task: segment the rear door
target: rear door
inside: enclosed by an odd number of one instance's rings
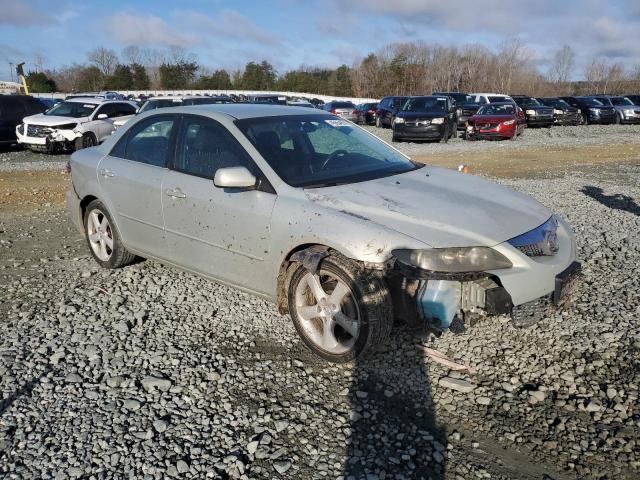
[[[256,291],[264,291],[264,258],[269,254],[271,214],[276,200],[276,195],[244,149],[224,126],[211,118],[194,115],[184,115],[177,143],[177,150],[173,168],[164,178],[162,187],[165,227],[170,261],[224,281]],[[244,166],[262,180],[262,185],[259,189],[246,191],[214,187],[213,179],[218,168]]]
[[[103,193],[103,199],[115,220],[125,244],[137,252],[165,259],[167,254],[162,209],[162,181],[168,170],[168,165],[174,151],[174,138],[180,116],[173,114],[151,116],[133,125],[108,154],[98,164],[98,180]]]
[[[27,114],[22,102],[18,101],[18,97],[6,96],[0,99],[0,142],[11,142],[16,141],[15,128]]]

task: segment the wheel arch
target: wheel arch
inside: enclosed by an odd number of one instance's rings
[[[320,243],[302,243],[290,249],[281,262],[278,272],[276,290],[276,302],[278,310],[281,314],[285,314],[289,313],[287,294],[289,272],[289,268],[293,263],[302,262],[304,258],[311,254],[315,253],[321,255],[327,256],[332,249],[331,247]]]

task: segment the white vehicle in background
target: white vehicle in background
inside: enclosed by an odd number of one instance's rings
[[[148,98],[145,102],[134,114],[119,118],[113,123],[116,129],[120,127],[126,123],[137,114],[142,113],[160,108],[208,104],[229,103],[234,103],[233,98],[226,96],[197,96],[172,96],[152,97]]]
[[[82,97],[65,100],[44,113],[25,117],[22,124],[16,127],[17,142],[31,149],[52,153],[60,151],[71,151],[97,145],[109,137],[115,128],[114,123],[115,119],[135,113],[137,107],[133,102],[104,100],[97,98]]]
[[[494,93],[471,93],[470,96],[473,97],[473,103],[482,105],[490,103],[497,103],[510,102],[515,103],[514,99],[509,95]]]

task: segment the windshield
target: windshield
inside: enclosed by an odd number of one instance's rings
[[[570,105],[565,101],[561,99],[547,99],[549,100],[544,100],[543,104],[559,108],[570,108]]]
[[[583,99],[579,99],[579,102],[584,105],[598,107],[604,106],[605,105],[601,102],[595,99],[587,98],[581,98]]]
[[[329,104],[328,104],[332,109],[343,108],[354,109],[355,105],[351,102],[333,102]]]
[[[516,98],[515,100],[517,104],[523,107],[534,106],[540,106],[541,104],[534,98]]]
[[[278,175],[290,186],[312,188],[364,181],[410,171],[420,167],[415,164],[376,137],[347,121],[328,115],[295,115],[237,120],[236,124]]]
[[[402,109],[403,111],[418,112],[433,112],[440,113],[446,111],[446,99],[442,97],[418,97],[414,98],[409,98]]]
[[[482,107],[478,110],[477,115],[513,115],[515,112],[515,108],[513,104],[493,105],[489,104]]]
[[[629,99],[625,97],[614,97],[616,98],[611,98],[611,102],[615,105],[626,106],[630,106],[634,105],[632,101]]]
[[[463,93],[457,93],[453,92],[451,93],[447,93],[443,94],[439,93],[434,93],[434,95],[446,95],[454,99],[457,104],[474,103],[474,97],[467,95]]]
[[[92,104],[88,103],[86,104],[79,102],[71,102],[63,101],[46,112],[45,115],[51,115],[78,118],[90,116],[97,106],[97,104]]]
[[[182,105],[182,100],[161,99],[163,100],[149,100],[140,108],[139,113],[142,113],[148,111],[154,110],[154,109],[178,106]]]
[[[491,103],[498,103],[502,102],[513,101],[509,98],[504,96],[488,96],[488,101]]]

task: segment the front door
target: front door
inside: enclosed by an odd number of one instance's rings
[[[169,162],[172,149],[174,131],[177,127],[178,115],[154,115],[134,126],[114,147],[110,153],[101,160],[98,166],[98,178],[108,210],[115,218],[116,224],[126,246],[140,253],[162,258],[166,257],[166,246],[162,208],[162,182],[168,171],[167,166]]]
[[[177,152],[173,168],[164,178],[162,187],[165,225],[167,240],[169,260],[228,283],[239,285],[263,293],[265,283],[261,278],[265,270],[264,259],[269,254],[270,226],[271,215],[277,196],[268,189],[244,191],[216,188],[212,182],[218,168],[245,166],[257,176],[261,175],[254,163],[230,132],[221,124],[210,118],[193,115],[184,115],[179,135]]]

